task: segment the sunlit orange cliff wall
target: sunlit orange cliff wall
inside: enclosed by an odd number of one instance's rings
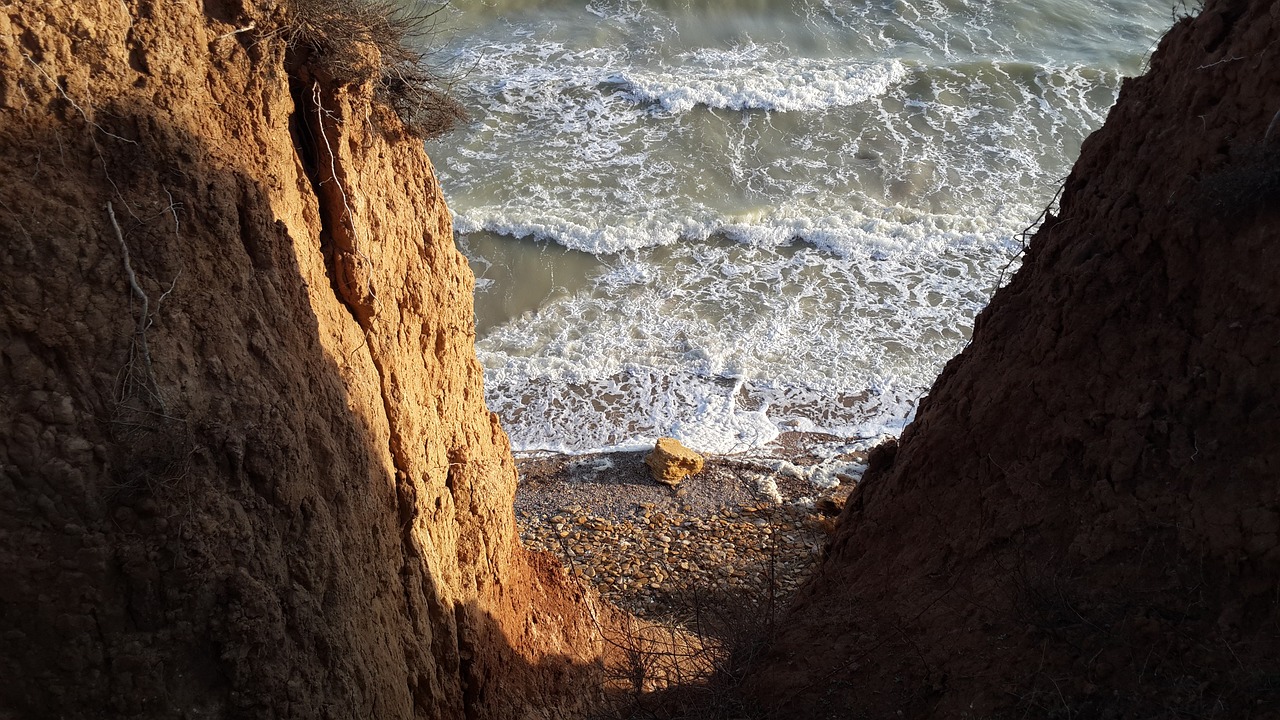
[[[423,147],[364,85],[328,81],[287,54],[279,3],[241,0],[53,0],[0,4],[0,588],[0,717],[506,718],[575,715],[598,701],[600,652],[593,600],[518,546],[511,508],[516,479],[506,437],[483,403],[482,375],[473,351],[472,274],[453,245],[449,215]]]

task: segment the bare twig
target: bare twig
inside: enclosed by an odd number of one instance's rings
[[[1046,675],[1050,681],[1054,686],[1060,700],[1067,715],[1067,720],[1071,720],[1073,714],[1069,705],[1057,681],[1051,676]]]
[[[1196,68],[1200,70],[1210,68],[1221,64],[1238,61],[1244,59],[1242,56],[1232,56],[1230,57],[1221,59],[1212,63],[1202,64]]]
[[[1065,177],[1059,184],[1054,196],[1035,219],[1018,234],[1020,245],[1019,251],[1010,257],[1008,263],[1002,268],[996,284],[991,294],[1003,286],[1005,275],[1012,266],[1014,262],[1023,257],[1026,251],[1031,237],[1039,230],[1058,204],[1065,189]]]
[[[118,188],[108,172],[106,159],[92,130],[96,130],[109,137],[133,145],[138,145],[137,141],[112,133],[90,118],[88,112],[67,93],[60,82],[54,78],[29,54],[24,52],[23,56],[44,78],[50,82],[67,103],[77,111],[89,129],[88,138],[102,165],[103,176],[112,187],[115,195],[120,200],[131,216],[137,217],[124,199]],[[65,166],[65,152],[62,147],[61,138],[55,134],[60,150],[63,154],[63,161]]]
[[[167,297],[172,293],[181,274],[180,270],[175,276],[170,286],[157,300],[155,310],[152,316],[159,314],[162,304]],[[149,318],[147,325],[149,328],[152,322]]]
[[[111,133],[91,119],[83,108],[73,99],[69,96],[60,83],[53,78],[28,54],[24,52],[23,56],[55,87],[62,96],[81,116],[85,123],[107,136],[127,143],[137,145],[136,141]]]
[[[241,27],[223,34],[214,39],[217,41],[256,29],[256,22],[250,22],[247,26]]]
[[[1280,111],[1279,109],[1273,117],[1264,135],[1263,144],[1267,143],[1278,122],[1280,122]]]
[[[313,86],[313,98],[317,111],[317,124],[320,136],[324,144],[329,163],[330,177],[337,187],[342,200],[344,215],[342,219],[349,226],[351,233],[351,248],[366,264],[368,268],[372,269],[373,265],[372,261],[360,246],[358,242],[355,218],[351,208],[346,190],[339,177],[338,172],[336,155],[330,142],[325,129],[326,118],[337,118],[325,108],[321,96],[321,86],[317,81]],[[372,299],[377,300],[377,294],[370,279],[364,289]]]
[[[329,162],[330,178],[337,185],[345,213],[344,219],[351,223],[354,230],[354,217],[349,203],[347,194],[338,176],[336,160],[336,155],[328,138],[325,128],[325,120],[336,116],[325,109],[322,101],[320,84],[317,82],[313,84],[313,101],[317,109],[317,124],[320,136],[324,143]]]
[[[122,250],[124,267],[132,291],[142,305],[135,333],[135,340],[141,353],[146,373],[146,378],[150,385],[149,389],[160,408],[162,413],[166,413],[167,409],[156,382],[146,334],[151,323],[150,302],[148,295],[142,288],[132,266],[128,246],[114,211],[112,204],[109,200],[105,206]],[[172,285],[162,296],[161,300],[174,290]]]
[[[182,206],[176,203],[171,192],[166,189],[164,190],[169,199],[169,205],[166,209],[171,212],[174,220],[174,229],[175,235],[179,235],[179,219],[176,210]]]

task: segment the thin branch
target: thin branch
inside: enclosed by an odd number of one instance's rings
[[[46,79],[50,81],[66,101],[77,110],[85,122],[105,135],[127,143],[137,145],[136,141],[115,134],[110,132],[89,118],[85,110],[74,100],[69,96],[60,83],[53,78],[28,54],[24,52],[23,55]]]
[[[56,88],[58,92],[81,116],[88,127],[97,130],[107,136],[129,144],[138,145],[137,141],[122,137],[110,132],[91,119],[86,111],[66,92],[61,83],[51,76],[44,69],[30,54],[24,52],[23,55],[30,64]],[[131,216],[138,218],[126,201],[108,172],[106,159],[92,131],[88,133],[89,140],[102,165],[103,174],[108,183],[112,186],[115,195],[122,203]],[[65,152],[62,147],[60,135],[55,135],[59,145],[60,152],[63,152],[63,162],[65,166]]]
[[[1263,144],[1267,143],[1280,118],[1280,111],[1279,109],[1273,117],[1264,135]]]
[[[130,253],[114,211],[112,204],[109,200],[105,206],[122,250],[124,267],[132,291],[142,304],[142,309],[135,334],[154,397],[162,412],[168,412],[155,380],[146,334],[150,321],[150,299],[140,285],[131,264]]]
[[[174,229],[175,235],[179,235],[179,219],[177,213],[177,209],[181,206],[175,202],[171,192],[166,189],[164,190],[169,199],[170,203],[167,209],[171,212],[174,220]]]
[[[223,34],[215,38],[215,42],[233,36],[256,29],[256,22],[250,22],[247,26],[241,27]]]
[[[321,138],[324,143],[330,166],[330,177],[337,186],[341,197],[345,213],[345,218],[354,226],[354,220],[346,192],[338,176],[336,162],[336,157],[325,130],[325,118],[334,116],[324,108],[321,95],[321,86],[317,81],[313,86],[313,100],[317,109],[317,123]]]
[[[1002,268],[995,287],[992,291],[992,295],[1003,285],[1005,275],[1015,261],[1022,257],[1026,252],[1031,236],[1037,233],[1059,202],[1065,189],[1066,178],[1064,178],[1059,185],[1052,199],[1035,219],[1018,234],[1020,245],[1019,251],[1011,256],[1007,264]]]
[[[153,316],[159,314],[162,304],[167,297],[172,293],[181,274],[180,270],[174,277],[169,288],[158,298]],[[150,327],[151,323],[148,319],[148,327]]]
[[[317,124],[329,161],[330,177],[336,185],[342,200],[345,216],[344,220],[350,227],[352,236],[350,249],[360,256],[370,270],[374,267],[372,261],[359,246],[354,215],[348,200],[348,195],[338,175],[336,154],[330,142],[325,129],[325,123],[326,117],[336,117],[324,108],[321,97],[321,86],[317,81],[313,86],[313,100],[317,109]],[[366,284],[365,290],[376,302],[377,296],[371,278]]]

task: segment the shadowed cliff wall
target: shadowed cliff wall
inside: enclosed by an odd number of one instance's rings
[[[515,475],[505,436],[483,402],[482,375],[473,353],[472,275],[453,245],[449,215],[422,146],[362,85],[341,86],[287,52],[279,33],[284,11],[270,1],[54,0],[0,6],[0,555],[0,715],[7,717],[534,717],[578,714],[600,699],[597,607],[559,570],[519,548],[511,509]]]
[[[782,628],[782,637],[754,678],[757,696],[784,717],[1276,717],[1280,707],[1280,441],[1280,121],[1280,2],[1218,0],[1194,20],[1182,20],[1162,42],[1145,77],[1127,81],[1104,127],[1088,140],[1066,186],[1061,206],[1032,239],[1021,269],[978,318],[971,345],[944,370],[895,453],[883,449],[842,517],[828,560]]]

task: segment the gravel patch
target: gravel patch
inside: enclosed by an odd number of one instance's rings
[[[796,473],[778,470],[778,456],[708,456],[705,469],[673,489],[656,483],[643,462],[646,452],[622,452],[582,456],[546,455],[516,458],[520,477],[515,506],[523,541],[529,548],[555,553],[572,573],[591,582],[605,598],[638,615],[655,619],[676,620],[703,599],[729,595],[782,606],[805,580],[822,555],[835,523],[831,514],[855,488],[851,477],[834,488],[820,489]],[[821,457],[790,456],[786,462],[801,467],[818,463]]]

